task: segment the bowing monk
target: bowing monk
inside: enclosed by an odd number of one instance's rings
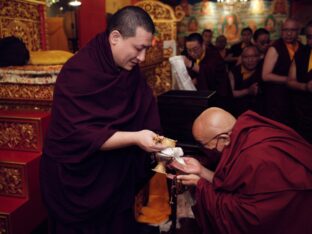
[[[262,74],[264,83],[263,89],[264,95],[264,99],[265,115],[270,118],[288,125],[293,124],[292,113],[290,102],[289,91],[286,84],[287,82],[289,69],[295,53],[302,45],[297,39],[299,31],[299,25],[295,20],[287,19],[282,26],[281,33],[281,38],[276,41],[268,50],[264,59],[264,62]]]
[[[41,163],[41,181],[42,195],[46,204],[51,222],[51,228],[50,232],[59,234],[84,233],[90,234],[95,233],[105,234],[138,233],[134,217],[134,205],[135,195],[151,176],[151,161],[149,153],[164,149],[163,145],[154,141],[156,134],[160,129],[160,123],[156,103],[151,90],[140,71],[139,64],[145,60],[146,51],[152,44],[152,40],[155,29],[151,17],[140,7],[128,6],[117,11],[112,17],[107,27],[107,31],[99,34],[69,60],[64,66],[57,80],[54,93],[51,122],[45,141]]]
[[[194,208],[194,212],[204,234],[212,233],[219,234],[262,234],[266,233],[275,234],[285,233],[290,234],[307,234],[312,233],[312,220],[311,216],[312,198],[312,146],[293,130],[285,125],[261,116],[251,111],[244,112],[237,120],[229,113],[221,109],[213,107],[203,112],[195,121],[193,125],[193,136],[206,148],[220,153],[220,162],[214,172],[202,166],[195,158],[185,157],[185,166],[174,161],[171,165],[187,174],[176,176],[184,185],[196,185],[196,204]]]
[[[300,133],[312,144],[312,51],[312,21],[308,23],[305,29],[307,44],[297,51],[295,55],[294,60],[290,68],[289,77],[287,84],[290,88],[294,90],[293,97],[292,95],[294,105],[295,123],[294,128]]]

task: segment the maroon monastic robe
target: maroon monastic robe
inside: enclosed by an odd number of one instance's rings
[[[226,234],[312,234],[312,146],[308,143],[289,127],[261,116],[249,110],[238,118],[231,135],[231,144],[223,152],[219,163],[216,169],[212,184],[201,178],[197,186],[196,197],[195,215],[205,233]]]
[[[278,83],[269,81],[264,81],[263,84],[264,97],[265,113],[266,116],[277,121],[281,122],[290,126],[293,124],[291,105],[289,90],[285,83],[283,84]],[[289,54],[286,46],[283,40],[279,39],[272,45],[276,50],[278,54],[278,58],[272,72],[277,75],[284,76],[288,76],[289,69],[292,61]],[[299,48],[303,45],[299,42]]]
[[[297,131],[304,136],[312,145],[312,93],[307,91],[294,91],[292,97],[295,121],[294,125]],[[312,80],[312,70],[308,71],[309,61],[312,48],[308,46],[304,46],[297,51],[295,55],[296,73],[297,81],[301,83],[307,83]]]
[[[117,131],[138,131],[146,128],[157,132],[160,128],[160,124],[157,107],[151,90],[142,76],[137,65],[131,72],[116,67],[106,33],[102,33],[96,36],[87,46],[82,49],[65,64],[56,82],[52,110],[52,121],[44,145],[44,153],[41,163],[41,179],[42,193],[52,221],[53,233],[102,233],[136,233],[135,226],[133,208],[136,193],[151,176],[151,163],[150,156],[138,147],[134,146],[107,151],[100,151],[101,145]]]
[[[235,115],[238,116],[249,109],[254,111],[258,113],[262,113],[263,108],[261,90],[263,61],[260,61],[255,70],[251,76],[244,80],[242,72],[241,73],[242,65],[238,65],[234,66],[231,70],[232,73],[234,78],[234,90],[241,90],[249,88],[249,87],[255,83],[258,83],[259,91],[257,95],[256,96],[248,95],[241,97],[235,97],[233,98],[234,110]]]
[[[204,57],[199,64],[199,72],[197,78],[197,88],[199,91],[204,90],[212,90],[216,91],[217,101],[217,105],[225,109],[228,109],[232,99],[232,95],[230,83],[227,73],[226,68],[225,62],[217,50],[207,49]]]

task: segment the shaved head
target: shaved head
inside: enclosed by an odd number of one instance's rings
[[[220,108],[215,107],[211,107],[206,110],[199,115],[194,122],[192,130],[194,136],[197,141],[204,143],[202,142],[207,142],[211,140],[216,136],[222,133],[226,133],[231,131],[236,121],[236,119],[228,112]]]

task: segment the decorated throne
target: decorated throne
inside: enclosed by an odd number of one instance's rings
[[[149,1],[139,1],[136,5],[144,9],[151,17],[156,27],[156,38],[155,36],[156,45],[151,48],[148,52],[146,56],[146,61],[142,65],[142,70],[146,74],[148,83],[153,89],[155,94],[158,95],[167,91],[171,89],[172,82],[171,75],[171,68],[168,60],[171,56],[175,55],[174,53],[176,50],[175,43],[169,43],[176,41],[177,37],[177,22],[181,21],[184,16],[184,11],[178,7],[175,11],[171,6],[162,3],[159,1],[147,0]],[[160,46],[163,49],[159,49]]]
[[[60,68],[55,67],[45,66],[40,67],[27,65],[18,67],[6,67],[0,69],[0,233],[11,234],[26,234],[30,233],[47,218],[46,212],[41,199],[39,184],[39,164],[42,153],[42,144],[44,135],[49,122],[49,111],[52,99],[54,83],[45,81],[53,79],[51,76],[52,73],[56,76]],[[0,37],[15,36],[21,38],[27,46],[28,50],[32,51],[43,50],[47,48],[45,26],[45,0],[0,0]]]

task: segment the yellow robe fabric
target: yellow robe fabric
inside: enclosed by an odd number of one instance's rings
[[[160,224],[164,222],[169,219],[169,215],[171,214],[171,208],[169,204],[169,195],[167,183],[167,179],[165,174],[156,173],[150,181],[149,186],[149,192],[148,201],[147,205],[142,207],[137,218],[138,222],[150,224]]]

